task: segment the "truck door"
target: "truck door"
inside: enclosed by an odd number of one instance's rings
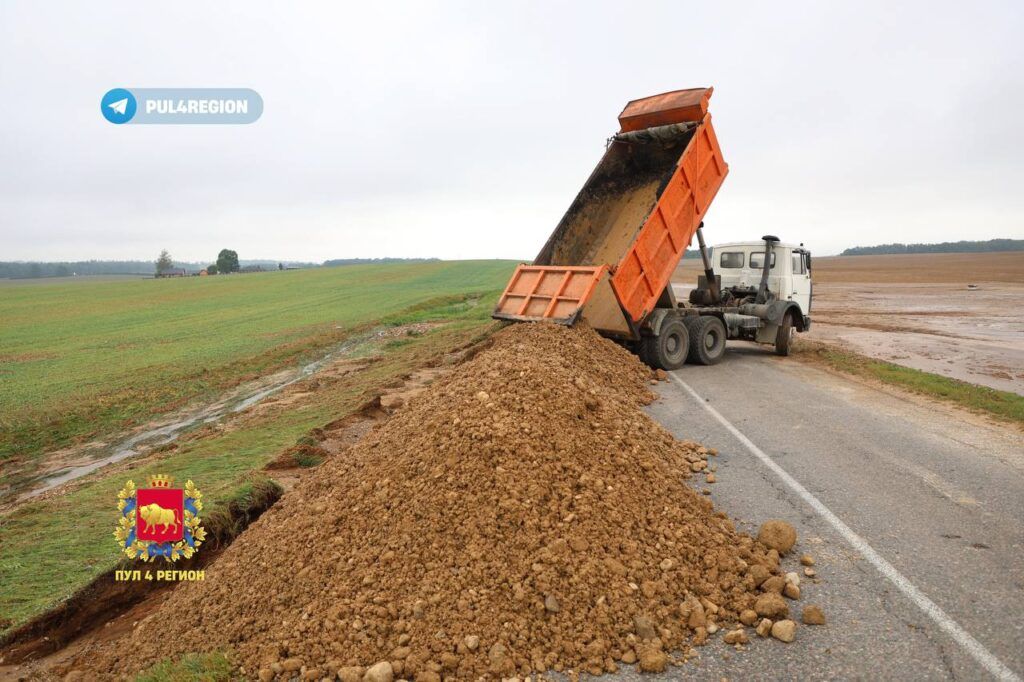
[[[795,251],[791,253],[792,271],[792,286],[788,298],[796,302],[800,307],[802,314],[806,316],[810,316],[811,296],[811,277],[805,253]]]

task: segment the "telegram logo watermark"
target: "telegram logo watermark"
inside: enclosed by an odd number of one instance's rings
[[[263,101],[260,95],[252,89],[240,88],[115,88],[106,93],[101,100],[101,113],[107,121],[116,124],[248,124],[259,119],[263,111]]]
[[[117,88],[109,91],[101,100],[101,112],[108,121],[115,124],[123,124],[128,122],[135,116],[137,108],[137,101],[130,91],[121,88]]]

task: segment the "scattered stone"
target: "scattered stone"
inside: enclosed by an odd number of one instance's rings
[[[706,476],[706,483],[711,484],[715,483],[716,481],[716,477],[714,473],[708,473]]]
[[[826,618],[821,608],[814,604],[810,604],[803,609],[802,618],[803,623],[809,625],[822,625],[826,624]]]
[[[668,662],[668,655],[663,651],[652,646],[644,646],[640,648],[639,657],[639,667],[642,672],[662,672],[666,669]]]
[[[662,571],[668,571],[673,567],[674,563],[671,558],[665,558],[660,562],[659,567]]]
[[[800,562],[803,566],[807,566],[807,567],[815,565],[815,560],[812,556],[804,554],[800,558]]]
[[[645,616],[641,615],[636,615],[633,620],[634,622],[634,631],[636,635],[641,641],[646,640],[653,640],[657,638],[657,632],[651,620]]]
[[[771,549],[775,549],[781,554],[785,554],[792,549],[797,540],[797,534],[795,528],[787,522],[776,519],[764,522],[760,528],[757,538],[762,544]]]
[[[771,635],[782,642],[789,643],[795,640],[796,623],[793,620],[785,619],[774,623],[771,628]]]
[[[626,664],[634,664],[637,660],[637,655],[634,649],[628,649],[622,654],[621,661]]]
[[[337,674],[338,679],[342,682],[361,682],[365,673],[365,669],[360,666],[346,666],[338,669]]]
[[[494,668],[500,668],[504,666],[507,656],[507,650],[505,646],[499,642],[495,642],[489,650],[487,656],[489,661]]]
[[[655,374],[657,379],[661,381],[668,381],[668,373],[664,370],[659,368],[655,370]]]
[[[289,658],[282,661],[282,669],[286,672],[292,672],[299,671],[304,664],[302,659],[295,657]]]
[[[816,572],[814,568],[810,567],[805,567],[804,570],[804,575],[810,578],[812,578],[816,576]]]
[[[784,587],[783,591],[783,595],[788,598],[794,600],[800,599],[800,588],[796,585],[792,583],[787,582]]]
[[[727,645],[748,644],[748,637],[742,627],[728,632],[723,636],[723,640]]]
[[[695,600],[690,601],[690,611],[687,624],[690,628],[695,630],[699,628],[703,628],[706,624],[706,615],[702,604]]]
[[[480,391],[476,393],[476,397],[480,402],[485,403],[489,401],[490,397],[488,393],[484,391]]]
[[[771,571],[765,566],[761,564],[754,564],[748,567],[748,573],[754,582],[754,586],[757,587],[761,586],[771,575]]]
[[[798,572],[787,572],[785,575],[786,582],[791,583],[799,587],[800,583],[800,578]]]
[[[561,611],[561,607],[559,602],[557,598],[553,595],[548,594],[545,598],[544,603],[545,610],[551,613],[557,613]]]
[[[473,635],[467,635],[463,640],[466,648],[470,651],[475,651],[478,649],[480,642],[479,636]]]
[[[758,616],[757,612],[751,609],[745,609],[740,614],[739,619],[742,624],[749,626],[753,626],[758,620]]]
[[[788,606],[784,599],[779,594],[772,592],[768,592],[759,596],[756,600],[754,606],[754,610],[759,616],[771,618],[782,617],[786,617],[789,611]]]
[[[367,669],[363,677],[363,682],[392,682],[394,674],[392,664],[387,661],[381,661]]]
[[[717,624],[713,622],[707,623],[706,629],[709,635],[712,635],[718,632],[719,628]]]
[[[774,622],[767,618],[763,618],[756,628],[756,633],[761,637],[768,637],[771,631]]]

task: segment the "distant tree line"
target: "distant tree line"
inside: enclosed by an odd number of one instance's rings
[[[873,246],[847,248],[839,255],[844,256],[898,254],[951,253],[998,252],[1024,250],[1024,240],[1018,239],[993,239],[985,241],[961,241],[926,244],[921,243],[911,244],[896,243]]]
[[[230,267],[229,271],[257,267],[269,270],[342,266],[347,265],[438,262],[438,258],[364,258],[332,259],[322,263],[257,259],[238,259],[237,253],[225,248],[214,263],[176,261],[164,250],[156,260],[102,260],[35,262],[29,261],[0,261],[0,279],[16,279],[97,275],[131,275],[150,276],[161,271],[180,269],[195,273],[213,267],[215,272],[221,265],[221,255],[225,257],[223,262]]]
[[[154,261],[107,261],[91,260],[86,261],[52,262],[0,262],[0,278],[21,278],[62,277],[74,275],[150,275],[154,273]],[[200,268],[202,264],[176,262],[172,266],[186,268]]]

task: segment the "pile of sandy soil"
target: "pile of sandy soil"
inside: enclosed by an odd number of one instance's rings
[[[98,673],[126,674],[185,652],[228,650],[246,677],[319,679],[340,672],[341,679],[358,679],[362,669],[387,660],[395,677],[421,680],[499,678],[548,670],[613,671],[624,661],[657,671],[706,638],[709,624],[734,622],[762,596],[756,588],[778,570],[778,554],[741,532],[684,480],[707,465],[707,449],[675,439],[639,409],[653,399],[649,386],[653,374],[628,352],[587,328],[518,324],[497,333],[493,346],[433,384],[341,457],[327,462],[243,533],[207,572],[205,582],[181,584],[161,609],[139,624],[127,639],[92,652],[76,665]]]

